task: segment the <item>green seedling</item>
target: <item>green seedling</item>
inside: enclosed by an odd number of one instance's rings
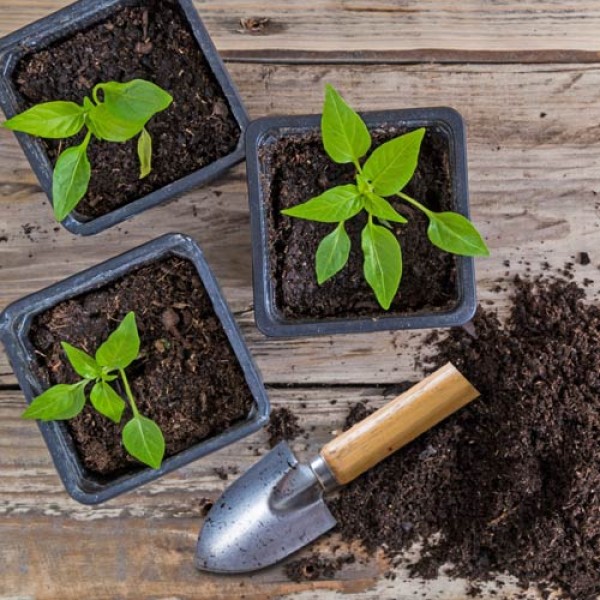
[[[354,217],[364,210],[367,214],[367,222],[361,233],[361,246],[364,257],[363,269],[365,278],[383,309],[388,310],[398,290],[402,274],[402,256],[400,244],[392,232],[390,223],[407,224],[407,219],[396,210],[388,198],[401,199],[423,212],[429,220],[427,232],[429,240],[444,251],[465,256],[488,256],[489,251],[479,232],[467,218],[455,212],[434,212],[402,191],[412,178],[418,164],[421,143],[426,129],[420,128],[395,138],[379,146],[361,163],[373,143],[365,122],[343,99],[331,85],[326,85],[325,99],[321,123],[321,136],[326,153],[336,163],[352,163],[356,169],[355,183],[331,188],[299,205],[283,210],[283,214],[293,217],[327,223],[337,223],[333,231],[321,240],[316,253],[316,268],[317,282],[321,285],[344,268],[348,260],[351,242],[345,228],[345,221]]]
[[[68,101],[57,101],[40,103],[4,122],[3,127],[43,138],[60,139],[74,136],[86,127],[85,137],[79,145],[69,147],[59,155],[53,173],[52,193],[54,213],[58,221],[64,220],[84,196],[88,188],[91,175],[91,167],[87,152],[92,136],[99,140],[114,142],[124,142],[138,135],[137,151],[140,165],[140,178],[144,178],[151,172],[152,140],[145,126],[154,115],[166,109],[172,102],[172,96],[155,84],[141,79],[136,79],[126,83],[110,82],[97,84],[92,91],[92,97],[84,98],[82,105]]]
[[[21,416],[26,419],[35,419],[46,421],[72,419],[82,411],[86,402],[86,387],[93,383],[89,396],[90,402],[97,411],[117,424],[121,422],[126,403],[113,387],[113,382],[119,378],[133,416],[124,426],[122,432],[123,445],[129,454],[143,463],[155,469],[161,466],[165,448],[165,442],[160,428],[151,420],[140,414],[130,387],[125,370],[139,355],[140,341],[134,312],[129,312],[120,324],[100,346],[93,357],[81,350],[65,342],[60,343],[68,360],[75,371],[82,379],[75,384],[58,384],[50,388],[34,399]]]

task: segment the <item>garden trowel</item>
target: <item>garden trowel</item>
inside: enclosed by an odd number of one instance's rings
[[[273,564],[306,545],[337,525],[324,500],[323,495],[348,483],[477,397],[479,393],[449,362],[410,389],[326,444],[311,464],[300,464],[286,442],[281,442],[227,489],[209,512],[198,539],[196,565],[199,569],[224,573],[239,573],[257,570]]]

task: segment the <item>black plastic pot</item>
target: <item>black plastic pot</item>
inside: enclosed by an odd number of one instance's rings
[[[97,504],[140,486],[195,460],[237,441],[261,428],[268,420],[269,402],[262,380],[213,274],[197,244],[189,237],[179,234],[169,234],[156,239],[11,304],[0,316],[0,339],[5,346],[12,366],[28,403],[42,392],[42,387],[32,370],[35,361],[32,347],[28,339],[28,332],[34,317],[61,302],[100,287],[123,276],[133,269],[171,255],[183,256],[194,264],[241,367],[255,403],[246,421],[240,422],[226,432],[200,442],[196,445],[164,460],[160,469],[143,468],[131,474],[126,474],[110,481],[91,474],[82,466],[64,421],[39,422],[39,426],[59,474],[69,494],[83,504]]]
[[[388,315],[382,310],[381,316],[311,320],[292,320],[284,316],[277,306],[275,296],[275,283],[272,279],[269,252],[269,229],[265,189],[269,188],[269,175],[261,158],[260,149],[283,137],[306,134],[320,129],[320,115],[304,115],[261,118],[251,123],[246,132],[247,172],[251,221],[253,260],[253,282],[255,317],[257,325],[262,332],[270,336],[293,336],[327,334],[372,332],[384,330],[415,329],[456,326],[468,322],[474,315],[476,308],[476,290],[473,258],[456,256],[458,300],[452,309],[444,312],[417,313],[404,316]],[[434,127],[448,138],[454,205],[451,209],[469,218],[467,168],[464,124],[461,115],[452,108],[438,107],[361,113],[363,118],[370,129],[387,125],[399,125],[409,128]]]
[[[94,234],[132,217],[151,207],[177,197],[194,187],[205,184],[244,159],[244,135],[249,119],[240,97],[220,57],[191,0],[176,0],[194,35],[229,104],[231,112],[241,131],[239,143],[232,153],[182,178],[103,216],[91,219],[83,216],[74,211],[61,223],[72,233],[84,235]],[[20,59],[26,54],[44,47],[104,20],[121,7],[141,4],[136,0],[80,0],[7,36],[0,40],[0,106],[8,119],[22,111],[24,104],[12,81],[13,72]],[[52,165],[39,139],[20,133],[15,133],[44,191],[52,202]]]

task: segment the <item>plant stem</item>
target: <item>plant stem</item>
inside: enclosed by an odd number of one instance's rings
[[[362,174],[362,169],[358,160],[359,159],[355,159],[353,162],[354,165],[356,169],[359,174]]]
[[[397,196],[408,202],[416,207],[428,215],[432,212],[416,200],[412,198],[406,194],[401,191],[397,193]]]
[[[124,369],[120,368],[119,372],[124,385],[125,391],[131,407],[134,415],[134,417],[139,417],[139,412],[130,388],[128,380],[125,373]]]
[[[90,130],[88,128],[88,130],[85,137],[83,143],[82,141],[82,145],[87,151],[87,147],[89,144],[91,137],[92,134]]]

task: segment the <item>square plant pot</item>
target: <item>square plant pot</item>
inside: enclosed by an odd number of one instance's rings
[[[62,223],[70,232],[83,235],[95,234],[158,204],[177,197],[194,187],[207,183],[244,159],[244,135],[249,119],[240,97],[191,0],[150,0],[144,3],[137,0],[81,0],[3,38],[0,42],[0,106],[8,119],[38,102],[58,100],[82,101],[96,83],[112,80],[125,81],[137,78],[147,79],[168,90],[175,99],[170,107],[150,120],[147,127],[153,139],[153,172],[143,180],[139,179],[135,139],[119,144],[92,140],[88,149],[92,171],[89,191],[78,206]],[[68,140],[45,140],[20,133],[15,133],[44,191],[52,202],[52,165],[65,145],[79,143],[82,133]]]
[[[82,413],[69,421],[38,422],[57,470],[69,494],[83,504],[96,504],[133,489],[232,443],[260,429],[268,421],[269,401],[260,376],[216,281],[196,243],[188,236],[170,233],[11,304],[0,316],[0,337],[28,404],[52,383],[69,382],[69,370],[55,339],[48,339],[55,318],[59,318],[60,341],[69,341],[63,336],[67,330],[75,335],[74,344],[93,353],[108,331],[93,330],[97,326],[114,330],[117,313],[128,312],[123,303],[136,303],[128,294],[146,284],[142,303],[137,303],[136,313],[142,344],[139,359],[132,364],[131,387],[144,390],[144,395],[138,395],[137,402],[151,400],[178,427],[197,421],[202,435],[206,415],[214,415],[224,429],[215,431],[174,453],[169,453],[169,436],[163,429],[168,450],[161,467],[154,471],[126,457],[120,445],[120,426],[115,425],[91,409],[88,401]],[[123,453],[127,462],[109,471],[84,461],[99,461],[104,451],[97,445],[81,454],[78,433],[90,419],[103,427],[116,427],[102,448]],[[172,261],[187,269],[185,278],[176,273],[166,290],[157,283],[173,271]],[[208,339],[206,347],[190,346],[198,338]],[[157,304],[152,294],[158,295],[158,314],[146,307]],[[64,318],[73,318],[76,324],[66,330]],[[180,298],[178,302],[171,300],[171,287]],[[148,381],[159,382],[153,395]],[[188,427],[197,439],[199,430]],[[234,412],[241,401],[243,412]],[[193,406],[184,409],[184,401]],[[179,387],[176,377],[184,380]],[[196,329],[189,329],[190,322]]]
[[[352,244],[349,262],[340,272],[321,286],[317,286],[314,263],[318,242],[333,229],[333,225],[293,219],[280,213],[282,209],[301,203],[333,186],[352,182],[354,166],[335,164],[325,153],[320,136],[320,115],[264,117],[251,123],[246,133],[248,182],[253,254],[253,285],[256,324],[268,336],[293,336],[446,327],[464,324],[473,317],[476,307],[474,263],[472,258],[446,254],[431,245],[427,239],[425,218],[400,202],[393,205],[409,219],[409,225],[400,225],[397,231],[403,251],[404,272],[398,293],[388,313],[380,308],[363,278],[360,250],[360,216],[346,222]],[[469,217],[465,132],[461,116],[453,109],[443,107],[368,112],[361,115],[371,132],[375,146],[419,126],[426,129],[417,170],[406,188],[410,194],[411,186],[421,192],[415,198],[434,210],[452,210]],[[399,229],[411,226],[411,220],[417,223],[412,231]]]

